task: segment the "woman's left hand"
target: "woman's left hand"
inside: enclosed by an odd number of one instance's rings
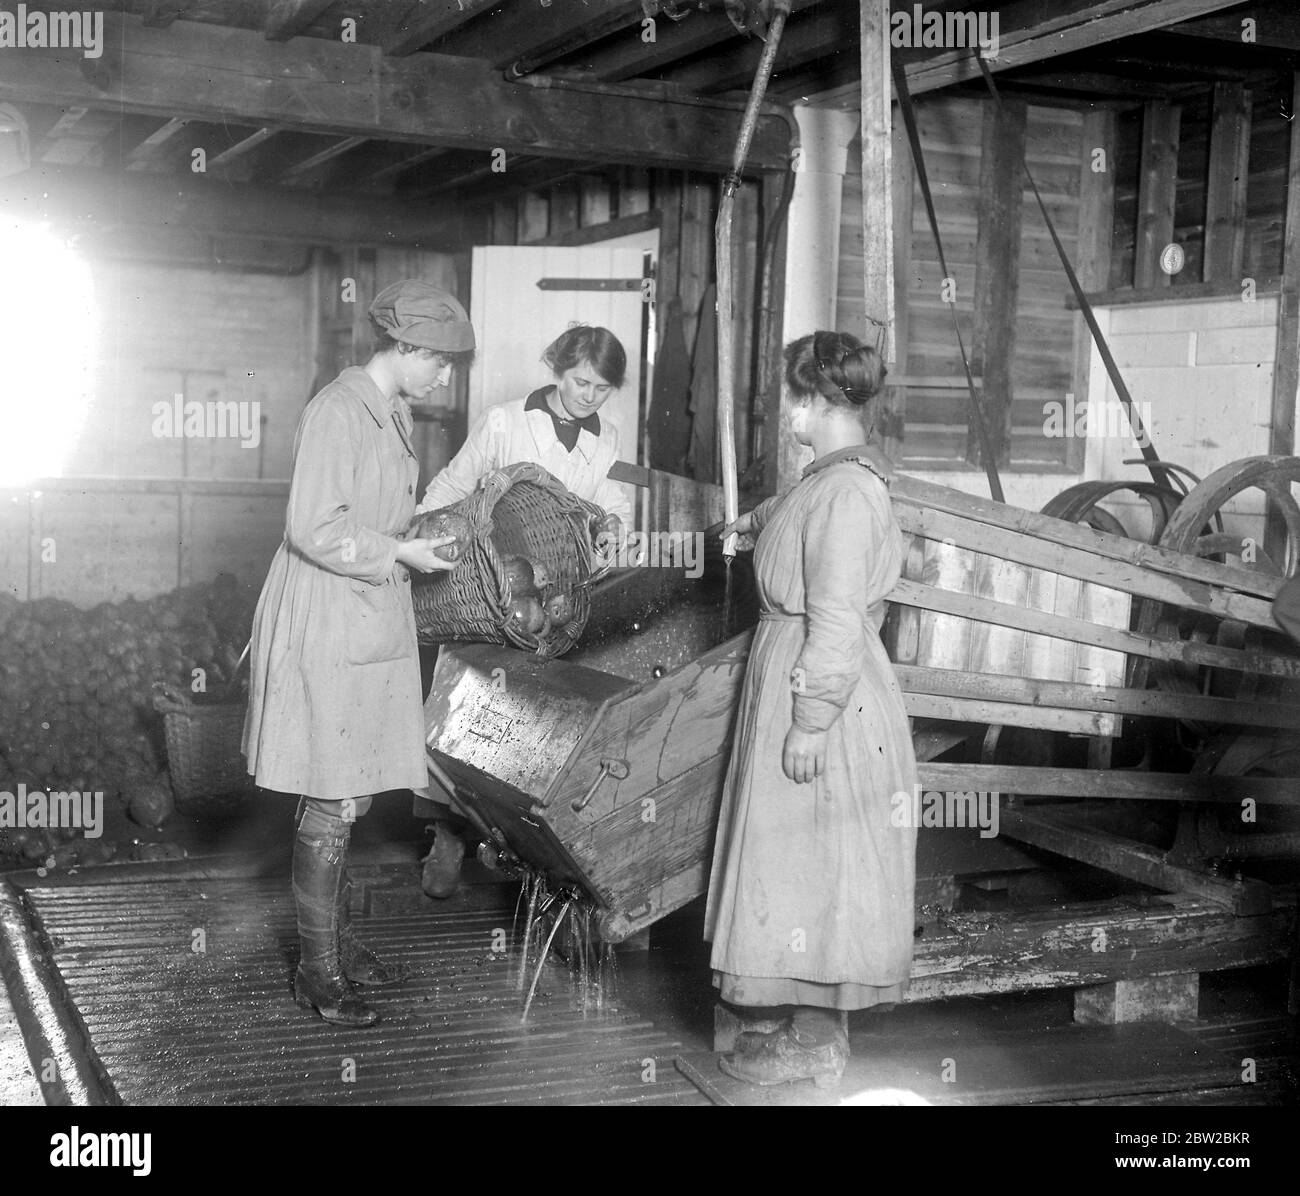
[[[797,783],[809,783],[825,770],[827,733],[806,731],[797,726],[792,726],[786,736],[782,756],[782,767],[787,777]]]

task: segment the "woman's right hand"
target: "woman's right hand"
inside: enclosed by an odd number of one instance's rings
[[[724,541],[732,534],[739,536],[753,536],[758,534],[753,522],[752,511],[740,515],[737,519],[723,527],[718,537]]]
[[[436,554],[437,549],[456,542],[456,536],[442,536],[431,538],[422,538],[399,542],[396,560],[405,565],[422,573],[428,573],[436,571],[452,571],[456,566],[457,562],[453,560],[446,560]]]

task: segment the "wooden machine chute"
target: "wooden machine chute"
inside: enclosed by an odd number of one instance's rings
[[[1117,835],[1096,812],[1136,801],[1173,813],[1182,802],[1237,809],[1244,798],[1282,815],[1268,850],[1285,853],[1296,845],[1284,822],[1300,803],[1292,750],[1300,720],[1300,653],[1282,641],[1269,610],[1281,579],[1237,564],[1211,560],[975,497],[904,476],[892,492],[896,516],[912,542],[968,559],[953,581],[921,573],[901,579],[891,597],[890,643],[913,726],[924,790],[992,793],[1003,805],[1001,835],[1165,892],[1190,894],[1235,914],[1258,914],[1274,904],[1268,884],[1216,873],[1210,860],[1263,855],[1266,847],[1218,837],[1191,852],[1184,833],[1174,849]],[[633,661],[637,639],[656,632],[634,612],[627,617],[623,662],[616,643],[566,661],[520,663],[517,653],[482,647],[449,650],[440,661],[430,702],[430,754],[452,774],[461,801],[476,810],[498,848],[584,888],[601,910],[601,934],[619,941],[703,893],[750,631],[718,643],[721,621],[669,629],[662,670]],[[1253,757],[1239,748],[1215,768],[1159,768],[1147,757],[1130,767],[1088,767],[1077,751],[1062,753],[1068,763],[969,758],[969,748],[990,725],[1021,728],[1074,744],[1116,737],[1128,724],[1167,725],[1180,720],[1199,721],[1253,737],[1261,750]],[[1230,671],[1277,686],[1248,700],[1132,685],[1128,663],[1133,658]],[[1132,627],[1132,605],[1146,603],[1246,626],[1261,642],[1243,647],[1153,634]],[[643,609],[670,620],[686,601],[683,581],[647,569],[610,585],[656,590]],[[938,666],[925,644],[951,646],[954,623],[963,623],[970,652],[963,668]],[[559,701],[571,722],[563,734],[535,730],[562,726],[546,713]],[[900,651],[900,624],[914,619],[913,650]],[[964,743],[967,759],[936,759]]]

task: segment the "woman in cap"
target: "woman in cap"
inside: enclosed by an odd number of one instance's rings
[[[793,437],[816,452],[801,481],[783,498],[769,499],[722,531],[757,535],[753,565],[761,599],[760,622],[751,648],[717,836],[706,914],[715,984],[724,1000],[753,1016],[792,1015],[776,1034],[740,1034],[736,1052],[720,1060],[724,1072],[761,1085],[808,1078],[827,1084],[838,1080],[848,1057],[845,1011],[898,1001],[906,989],[912,953],[915,826],[894,826],[899,794],[910,804],[917,773],[901,691],[878,635],[886,597],[900,575],[903,542],[887,496],[893,468],[869,438],[885,370],[876,351],[843,333],[821,332],[792,342],[785,350],[785,376]]]
[[[619,455],[619,435],[612,422],[598,418],[600,409],[625,381],[627,358],[622,344],[607,328],[578,325],[568,329],[546,348],[542,360],[553,374],[553,382],[520,399],[493,406],[483,414],[452,461],[430,483],[416,511],[422,512],[443,508],[470,495],[484,476],[511,463],[532,462],[542,466],[578,497],[593,502],[608,513],[596,539],[599,552],[612,552],[631,519],[631,506],[620,487],[606,476]],[[455,892],[465,851],[462,820],[443,799],[417,797],[415,815],[437,822],[433,846],[424,863],[423,884],[426,894],[446,898]]]
[[[377,1016],[359,998],[352,984],[390,984],[396,977],[352,936],[348,920],[347,860],[352,822],[369,808],[373,794],[426,785],[421,688],[408,570],[452,570],[436,551],[451,538],[400,540],[414,513],[418,464],[408,403],[426,400],[435,388],[447,385],[454,365],[469,360],[476,343],[468,315],[454,296],[424,282],[409,279],[382,290],[369,310],[377,341],[367,364],[346,369],[309,402],[298,424],[284,539],[270,567],[253,620],[249,705],[242,742],[249,770],[260,787],[301,795],[293,860],[293,882],[302,954],[295,980],[295,998],[330,1022],[368,1026]]]

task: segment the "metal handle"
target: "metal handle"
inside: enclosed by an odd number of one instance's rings
[[[581,812],[590,803],[599,787],[606,776],[612,775],[618,780],[625,779],[629,773],[629,766],[625,760],[605,758],[601,760],[600,771],[584,794],[570,804],[574,812]]]

